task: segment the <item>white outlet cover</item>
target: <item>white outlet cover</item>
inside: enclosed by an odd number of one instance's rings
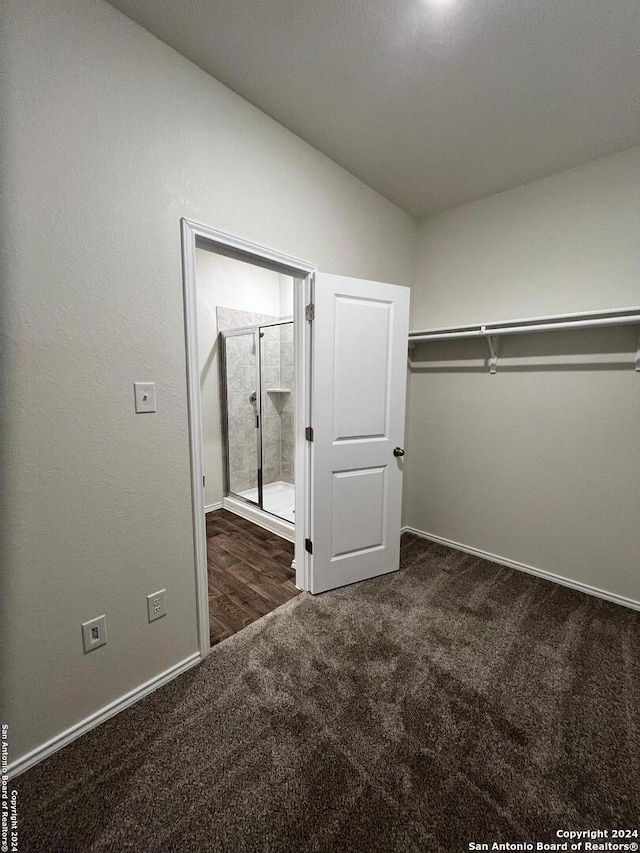
[[[145,413],[156,412],[156,385],[152,382],[134,382],[135,409],[136,413]]]
[[[106,644],[107,642],[106,619],[106,615],[102,615],[91,620],[82,623],[82,632],[84,652],[85,654]]]
[[[147,596],[148,621],[151,622],[166,615],[167,611],[166,588]]]

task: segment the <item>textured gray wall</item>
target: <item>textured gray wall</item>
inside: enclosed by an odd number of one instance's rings
[[[490,377],[484,363],[488,351],[483,341],[422,345],[411,357],[434,362],[431,369],[410,376],[404,504],[405,525],[640,601],[640,375],[633,370],[638,341],[637,327],[502,338],[499,374]],[[640,147],[426,220],[422,227],[418,273],[412,292],[412,329],[640,305]]]
[[[11,724],[11,761],[33,749],[197,651],[197,645],[179,217],[184,216],[316,263],[327,271],[405,283],[411,278],[416,232],[415,221],[101,0],[8,0],[0,5],[0,53],[6,69],[1,119],[3,141],[2,264],[5,397],[6,488],[3,495],[2,650],[5,655],[2,716]],[[109,644],[85,656],[82,651],[80,622],[107,613]],[[158,414],[140,416],[133,413],[133,380],[157,382]],[[148,625],[144,596],[164,586],[168,589],[169,616]]]

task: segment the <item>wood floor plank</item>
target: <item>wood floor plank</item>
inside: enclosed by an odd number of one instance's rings
[[[285,603],[293,596],[264,575],[241,563],[229,567],[229,571],[237,577],[248,587],[273,603],[273,609],[281,604]]]
[[[209,592],[210,632],[211,645],[216,644],[297,595],[300,591],[295,586],[295,572],[291,567],[294,551],[294,545],[250,522],[225,510],[217,510],[206,515],[206,526]]]
[[[275,547],[273,544],[258,540],[247,540],[244,530],[241,534],[232,532],[224,534],[220,534],[216,539],[216,544],[222,548],[236,554],[243,559],[251,560],[257,557],[271,558]]]
[[[278,581],[283,581],[290,577],[293,571],[290,565],[286,567],[274,560],[270,555],[255,551],[247,547],[244,542],[238,542],[238,537],[226,536],[215,540],[215,548],[236,558],[232,562],[241,561],[251,566],[264,575]]]
[[[223,572],[209,572],[209,579],[210,595],[215,591],[215,597],[227,596],[238,605],[251,611],[255,619],[271,611],[274,605],[273,601],[263,597],[253,590],[228,570]]]
[[[213,610],[214,615],[221,621],[232,629],[234,633],[238,631],[255,620],[236,605],[231,600],[228,596],[221,596],[210,600],[210,611]]]
[[[301,591],[295,586],[295,581],[291,579],[288,579],[280,584],[281,588],[285,590],[292,598]]]
[[[212,646],[232,635],[234,632],[224,625],[215,615],[210,612],[210,641]]]

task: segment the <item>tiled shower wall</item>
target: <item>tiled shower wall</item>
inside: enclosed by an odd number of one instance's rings
[[[294,483],[294,374],[293,351],[293,322],[263,329],[262,346],[262,387],[264,416],[263,433],[263,484],[267,484],[281,481]]]

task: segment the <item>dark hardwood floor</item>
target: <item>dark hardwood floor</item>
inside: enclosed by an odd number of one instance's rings
[[[300,592],[295,586],[295,571],[290,567],[294,554],[293,544],[234,514],[222,509],[206,514],[209,595],[210,637],[213,646],[292,598]]]

